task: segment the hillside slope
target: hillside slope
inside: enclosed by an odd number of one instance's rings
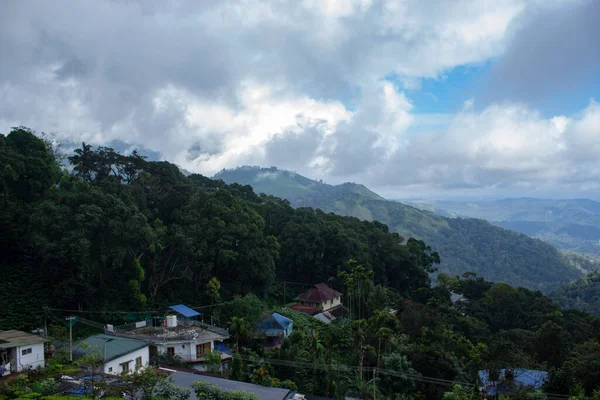
[[[564,200],[525,198],[485,201],[454,201],[412,200],[406,202],[418,208],[434,212],[439,215],[481,218],[508,229],[514,230],[544,241],[556,247],[567,251],[600,255],[600,203],[589,199],[568,199]]]
[[[362,185],[350,183],[334,186],[312,180],[292,172],[279,170],[275,168],[241,167],[234,170],[223,170],[214,177],[229,183],[249,184],[258,192],[287,198],[294,207],[313,207],[338,214],[352,216],[366,220],[376,220],[388,225],[391,230],[397,232],[405,238],[412,237],[423,240],[439,252],[442,259],[440,270],[450,274],[461,274],[467,271],[475,272],[489,280],[541,290],[547,292],[582,276],[581,272],[552,246],[523,234],[507,230],[483,220],[468,218],[447,218],[397,202],[384,199]]]
[[[595,271],[576,281],[561,287],[550,294],[551,298],[559,303],[563,308],[573,308],[599,316],[600,316],[600,269]]]

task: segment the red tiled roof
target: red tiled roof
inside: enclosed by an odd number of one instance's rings
[[[335,298],[340,297],[341,293],[329,287],[323,283],[315,285],[310,289],[302,294],[296,298],[300,301],[311,302],[323,302]]]
[[[298,304],[293,304],[289,307],[292,309],[309,315],[312,315],[320,311],[316,308],[311,306],[307,306]]]

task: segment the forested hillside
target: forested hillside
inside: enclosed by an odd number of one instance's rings
[[[251,187],[225,183],[194,174],[187,177],[168,162],[148,162],[138,154],[121,155],[108,148],[83,145],[70,158],[73,172],[60,171],[49,145],[25,129],[16,129],[6,136],[0,135],[0,244],[2,276],[0,283],[0,329],[28,329],[42,325],[42,307],[53,307],[51,323],[64,324],[64,316],[73,314],[103,324],[160,313],[165,306],[179,302],[210,307],[201,309],[229,330],[236,350],[229,377],[268,386],[296,387],[303,393],[339,398],[349,395],[363,399],[400,398],[441,399],[455,382],[472,394],[478,370],[496,371],[500,368],[535,368],[550,372],[542,390],[565,397],[570,393],[578,399],[598,393],[600,378],[600,319],[575,310],[561,312],[558,306],[540,292],[487,281],[471,273],[460,276],[439,275],[437,287],[431,287],[428,275],[439,263],[438,254],[421,241],[402,238],[379,222],[367,222],[307,208],[292,208],[286,200],[255,194]],[[329,324],[284,307],[294,295],[281,286],[284,278],[298,285],[325,282],[340,291],[351,316]],[[293,319],[295,328],[279,349],[266,349],[252,328],[274,309]],[[538,391],[518,390],[512,399],[544,399],[546,395]],[[443,398],[467,398],[458,395],[463,389],[456,388]],[[453,304],[450,292],[462,294],[465,300]]]
[[[600,268],[582,278],[569,284],[562,286],[550,294],[549,296],[566,308],[575,308],[595,315],[600,316]]]
[[[485,219],[497,225],[538,238],[556,247],[567,251],[600,255],[600,203],[587,199],[550,199],[517,198],[509,199],[478,201],[452,201],[412,200],[407,202],[418,208],[431,211],[444,216],[472,217]]]
[[[373,269],[377,282],[407,295],[428,283],[428,274],[439,257],[423,243],[412,240],[406,241],[383,224],[327,214],[307,208],[294,209],[278,198],[256,195],[250,186],[229,185],[198,175],[184,176],[177,167],[166,162],[148,162],[136,152],[126,157],[108,148],[83,145],[69,159],[74,168],[72,174],[61,171],[48,145],[23,128],[0,138],[1,194],[0,220],[2,265],[0,326],[7,328],[29,327],[40,322],[42,306],[68,309],[141,310],[180,302],[194,304],[211,302],[204,294],[208,282],[213,276],[221,281],[223,298],[252,293],[277,295],[280,280],[288,279],[307,284],[325,281],[347,268],[347,261],[353,259]]]
[[[483,220],[467,218],[446,218],[397,202],[385,200],[361,185],[349,183],[334,186],[310,180],[297,174],[272,168],[242,167],[237,169],[220,171],[215,177],[229,183],[251,184],[256,191],[284,197],[295,207],[312,207],[342,215],[347,215],[370,221],[376,220],[389,226],[390,230],[398,233],[404,237],[415,237],[431,245],[441,255],[440,271],[452,274],[461,274],[467,271],[472,271],[490,280],[541,290],[547,292],[583,275],[572,262],[550,245],[522,234],[500,228]]]

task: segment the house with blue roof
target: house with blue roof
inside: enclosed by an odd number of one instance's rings
[[[293,321],[276,312],[274,312],[257,325],[257,329],[260,333],[266,336],[267,340],[265,347],[277,347],[281,345],[284,338],[288,337],[293,332]]]
[[[536,389],[540,389],[548,378],[548,372],[536,370],[518,368],[516,369],[499,369],[494,375],[487,370],[482,370],[478,371],[481,384],[480,391],[484,391],[488,396],[493,396],[497,395],[508,396],[513,395],[524,387],[528,387]]]

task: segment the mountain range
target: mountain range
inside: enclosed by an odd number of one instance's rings
[[[424,241],[441,255],[440,272],[457,275],[473,271],[486,279],[548,292],[583,276],[594,268],[594,264],[586,258],[563,254],[549,244],[521,233],[509,230],[481,219],[439,215],[431,211],[421,209],[396,201],[387,200],[360,184],[350,183],[332,185],[310,179],[293,172],[271,168],[246,166],[233,169],[220,171],[214,178],[225,182],[252,186],[256,192],[286,198],[293,207],[311,207],[338,214],[370,221],[375,220],[387,225],[391,231],[397,232],[405,239],[412,237]]]
[[[529,236],[540,239],[562,250],[587,254],[594,258],[600,255],[600,203],[589,199],[566,199],[562,200],[526,198],[478,201],[407,200],[406,203],[421,209],[430,211],[445,217],[465,217],[482,218],[502,227],[523,233]]]

